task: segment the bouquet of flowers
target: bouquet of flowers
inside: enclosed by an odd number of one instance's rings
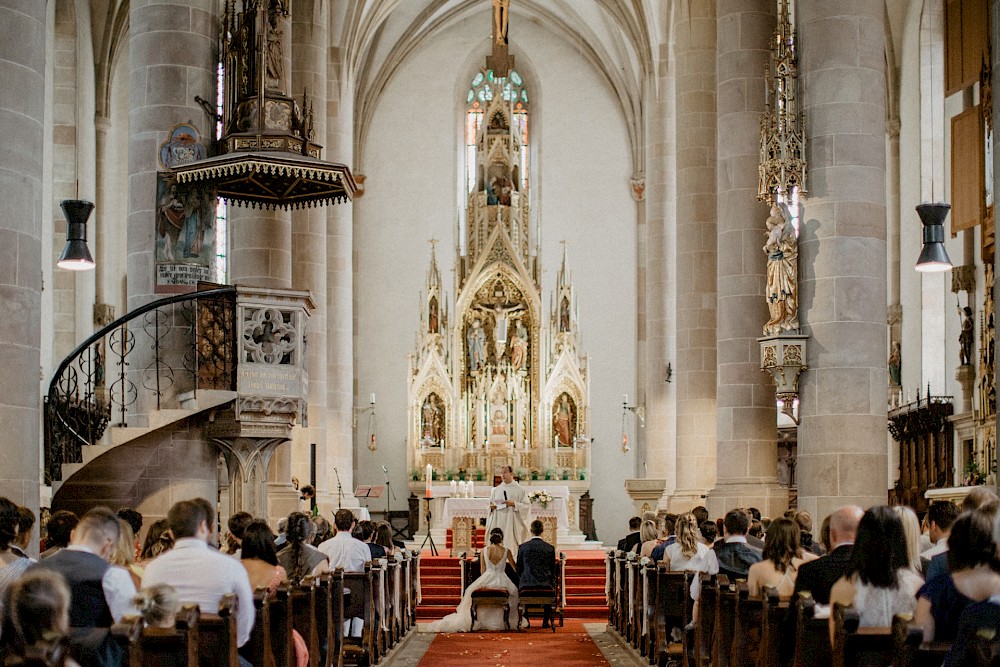
[[[528,501],[533,504],[539,504],[544,508],[548,506],[546,505],[554,499],[546,490],[543,489],[531,491],[527,494]]]

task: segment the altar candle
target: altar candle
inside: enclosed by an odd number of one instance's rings
[[[451,480],[450,485],[450,493],[452,497],[457,497],[458,484],[455,480]]]
[[[432,490],[432,479],[433,473],[432,466],[429,462],[426,466],[426,491],[425,496],[430,499],[433,495]]]

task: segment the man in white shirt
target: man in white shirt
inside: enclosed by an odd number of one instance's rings
[[[503,531],[504,539],[504,546],[514,554],[518,553],[519,545],[527,539],[527,529],[524,518],[527,514],[530,504],[527,499],[527,493],[514,479],[512,466],[504,466],[501,471],[502,483],[492,489],[491,496],[490,513],[486,527],[486,534],[489,535],[493,528],[498,527]]]
[[[198,604],[202,613],[217,614],[221,597],[232,592],[237,598],[237,645],[242,646],[248,641],[255,619],[253,595],[246,570],[240,562],[209,547],[214,521],[206,515],[204,500],[189,500],[176,503],[170,508],[167,518],[168,525],[176,540],[173,548],[159,556],[146,567],[143,579],[143,586],[166,584],[174,587],[181,602]]]
[[[318,548],[328,559],[330,572],[339,567],[346,573],[364,572],[366,563],[372,561],[369,546],[351,536],[356,520],[350,509],[339,509],[335,515],[335,524],[337,532],[333,537],[321,543]],[[360,637],[363,626],[363,619],[355,614],[362,608],[352,594],[351,611],[345,609],[344,636]]]
[[[960,511],[957,505],[950,501],[934,501],[929,507],[926,517],[928,528],[928,533],[933,546],[920,554],[925,568],[933,557],[948,550],[948,538],[950,534],[952,525],[959,515]]]

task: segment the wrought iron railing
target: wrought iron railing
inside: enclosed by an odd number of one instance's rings
[[[235,333],[236,287],[225,287],[167,297],[142,306],[102,328],[74,349],[59,365],[50,384],[45,401],[45,477],[48,484],[61,479],[63,463],[81,463],[83,446],[99,442],[109,424],[125,426],[138,407],[147,410],[175,407],[173,400],[182,394],[200,389],[235,390],[237,355]],[[141,391],[150,399],[139,402]]]

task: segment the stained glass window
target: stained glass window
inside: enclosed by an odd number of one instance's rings
[[[216,207],[215,234],[215,246],[214,251],[216,256],[214,280],[217,284],[227,284],[227,238],[228,234],[227,223],[227,207],[224,199],[218,198]],[[217,120],[215,130],[217,140],[221,139],[223,130],[222,119],[224,96],[224,68],[220,61],[217,71],[217,99],[216,112]]]
[[[526,192],[528,180],[528,114],[529,110],[527,89],[521,75],[515,70],[511,70],[505,80],[496,78],[492,70],[477,72],[473,78],[466,97],[465,143],[466,147],[468,192],[473,192],[476,187],[476,136],[483,121],[485,110],[494,95],[493,85],[497,82],[503,99],[511,104],[513,123],[520,134],[522,143],[519,170],[521,191]]]

